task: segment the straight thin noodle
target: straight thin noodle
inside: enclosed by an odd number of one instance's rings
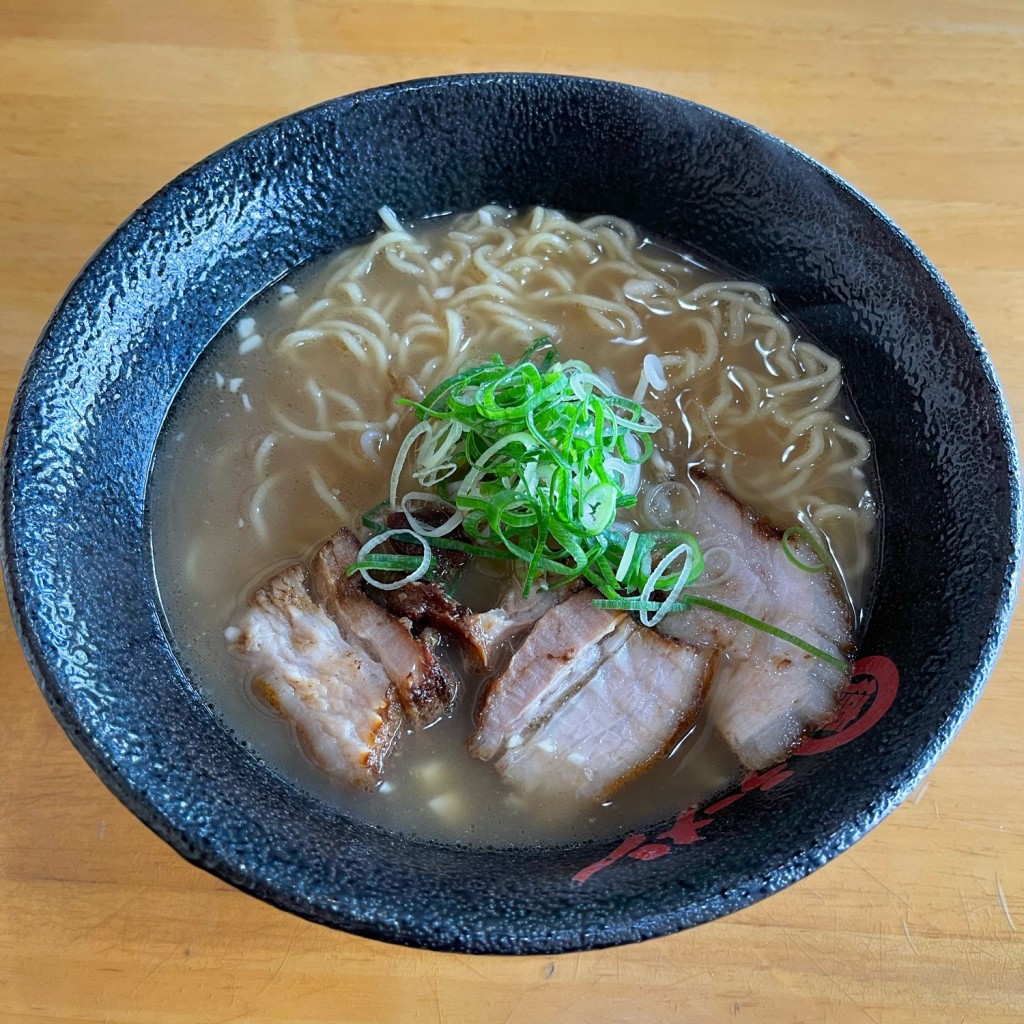
[[[281,474],[272,474],[259,484],[253,493],[249,503],[248,518],[260,542],[265,545],[269,542],[270,536],[263,512],[263,504],[273,488],[281,479]]]
[[[309,476],[316,494],[335,515],[340,522],[351,525],[352,517],[345,505],[331,492],[321,474],[314,466],[310,466],[308,470]]]
[[[267,476],[269,459],[278,437],[275,433],[269,433],[263,439],[255,451],[252,465],[253,475],[257,480],[262,482]]]
[[[306,309],[301,313],[297,320],[297,326],[300,328],[305,327],[316,320],[323,313],[331,309],[335,306],[335,302],[334,298],[324,297],[315,301]]]
[[[293,436],[316,442],[333,441],[335,437],[333,430],[305,428],[296,423],[275,406],[271,406],[271,414],[283,429]]]
[[[362,406],[353,398],[348,394],[333,388],[325,388],[324,393],[329,399],[344,408],[352,415],[358,418],[363,416]]]

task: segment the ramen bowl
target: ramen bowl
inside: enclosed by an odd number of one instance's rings
[[[75,280],[42,334],[16,395],[3,460],[3,558],[9,597],[25,654],[56,717],[95,772],[139,818],[189,860],[259,898],[317,922],[378,939],[443,950],[504,953],[560,952],[638,941],[709,921],[775,892],[841,853],[899,804],[949,744],[982,690],[1008,626],[1018,571],[1021,536],[1020,473],[1012,428],[993,370],[969,321],[936,271],[890,220],[828,170],[759,129],[686,101],[618,84],[553,76],[494,74],[409,82],[331,101],[257,130],[184,173],[126,220]],[[384,203],[406,220],[489,203],[615,213],[770,288],[787,314],[841,359],[853,399],[875,445],[883,524],[872,602],[854,671],[832,721],[808,737],[785,762],[749,775],[726,793],[630,831],[573,844],[504,849],[423,841],[354,820],[278,776],[232,733],[180,666],[161,613],[152,562],[147,501],[151,466],[162,422],[189,368],[238,307],[290,269],[370,233]]]

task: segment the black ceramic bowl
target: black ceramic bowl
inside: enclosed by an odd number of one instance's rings
[[[682,100],[616,84],[559,77],[498,74],[407,83],[340,99],[284,119],[230,145],[169,184],[120,228],[75,281],[43,333],[17,394],[4,452],[3,553],[8,591],[26,655],[54,712],[88,762],[121,800],[188,859],[253,894],[319,922],[386,940],[448,950],[549,953],[635,941],[708,921],[786,886],[848,847],[902,800],[948,744],[977,698],[1008,626],[1021,548],[1020,478],[1012,428],[990,364],[957,301],[924,257],[886,217],[826,169],[758,129]],[[812,737],[785,764],[748,778],[738,790],[670,821],[638,823],[638,833],[576,847],[500,851],[431,845],[354,823],[277,778],[225,729],[178,667],[159,616],[144,513],[149,468],[161,423],[185,374],[218,329],[248,298],[298,263],[369,233],[384,202],[406,218],[477,207],[487,201],[619,214],[771,286],[784,308],[842,359],[857,405],[877,447],[884,516],[881,566],[861,658],[835,721]]]

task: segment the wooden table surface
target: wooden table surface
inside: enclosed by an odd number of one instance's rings
[[[742,0],[727,5],[666,0],[398,0],[380,3],[298,0],[157,2],[0,0],[0,385],[4,415],[30,348],[69,280],[119,221],[179,171],[245,131],[320,100],[389,81],[466,70],[542,70],[619,79],[689,97],[765,127],[831,166],[888,211],[933,259],[973,319],[1005,384],[1017,423],[1024,414],[1024,5],[1018,0],[823,3],[818,0]],[[555,957],[484,958],[407,950],[332,932],[264,905],[186,863],[127,812],[92,774],[52,719],[22,658],[5,606],[0,624],[0,1015],[4,1021],[322,1021],[469,1022],[868,1021],[986,1022],[1024,1019],[1024,635],[1018,620],[978,708],[937,768],[910,799],[855,848],[783,893],[723,920],[671,937],[625,948]]]

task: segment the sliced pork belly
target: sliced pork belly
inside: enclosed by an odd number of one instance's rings
[[[256,592],[238,624],[226,632],[231,646],[255,670],[254,686],[271,707],[293,724],[306,754],[322,769],[350,785],[367,788],[375,782],[402,721],[402,710],[391,682],[381,666],[345,642],[333,620],[311,599],[304,586],[302,566],[295,565],[278,574]]]
[[[356,559],[361,545],[355,535],[343,528],[322,546],[313,557],[310,571],[313,594],[323,605],[348,643],[366,653],[381,664],[394,685],[405,712],[414,725],[425,726],[435,721],[453,702],[458,687],[454,677],[437,657],[431,644],[412,635],[408,620],[397,618],[375,603],[363,592],[356,577],[347,576],[346,571]]]
[[[599,801],[661,759],[692,723],[701,708],[713,654],[670,639],[627,618],[614,633],[621,642],[613,652],[594,669],[580,691],[565,702],[538,730],[518,745],[509,746],[496,764],[500,773],[525,795],[565,796],[584,801]]]
[[[471,754],[484,760],[491,760],[506,748],[516,746],[565,700],[583,684],[597,666],[626,640],[619,628],[628,618],[626,613],[595,608],[593,602],[598,592],[588,588],[555,605],[542,615],[523,643],[513,655],[507,667],[486,686],[478,714],[478,728],[470,742]]]
[[[578,591],[579,585],[572,583],[548,590],[537,590],[524,597],[521,582],[513,581],[495,608],[469,617],[463,625],[467,646],[471,646],[480,665],[485,668],[495,667],[514,641],[537,623],[545,613]]]
[[[807,731],[827,721],[849,675],[795,646],[710,609],[695,607],[684,613],[667,616],[659,627],[663,633],[694,645],[721,650],[708,700],[713,722],[745,765],[754,770],[784,759]],[[849,608],[830,572],[810,573],[799,569],[785,556],[780,533],[706,477],[699,481],[700,491],[693,532],[703,548],[707,566],[705,576],[692,588],[693,592],[729,606],[794,635],[843,660],[852,649],[853,625]],[[809,550],[803,555],[811,565],[815,556]]]

